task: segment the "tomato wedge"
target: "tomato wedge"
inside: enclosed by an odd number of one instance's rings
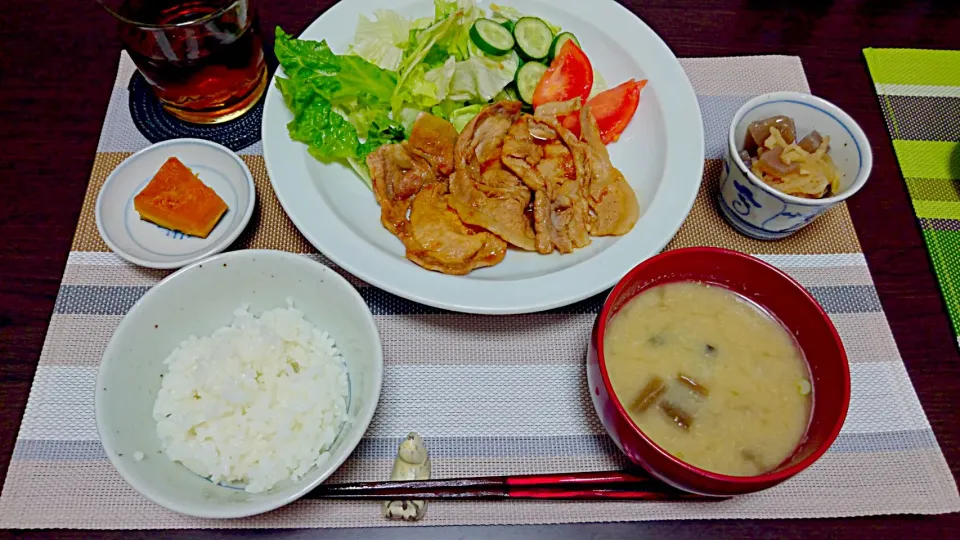
[[[534,108],[546,103],[566,101],[578,97],[586,101],[593,87],[594,77],[592,65],[586,55],[572,40],[568,40],[562,47],[559,53],[543,76],[535,89],[532,101]]]
[[[587,102],[597,122],[602,142],[606,144],[617,141],[635,114],[639,104],[640,94],[648,80],[635,81],[631,80],[598,94]],[[579,137],[580,127],[579,115],[569,115],[563,119],[563,125]]]

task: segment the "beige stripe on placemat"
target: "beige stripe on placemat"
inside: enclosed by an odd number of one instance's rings
[[[583,362],[582,344],[588,340],[590,325],[595,316],[591,314],[538,315],[537,324],[523,324],[530,317],[479,317],[450,313],[441,316],[412,314],[375,317],[384,345],[384,360],[389,365],[421,365],[426,366],[461,365],[474,360],[450,355],[444,345],[445,340],[458,339],[465,350],[489,343],[489,335],[504,336],[519,340],[508,345],[494,344],[495,350],[505,350],[501,358],[494,354],[484,358],[484,365],[545,366],[579,364]],[[51,318],[48,332],[39,361],[40,365],[97,367],[109,340],[122,319],[121,315],[55,314]],[[850,362],[854,364],[899,361],[891,356],[895,345],[883,312],[832,314],[831,318],[843,340]],[[542,343],[553,343],[551,354],[545,354]],[[469,333],[458,332],[457,328],[469,329]]]
[[[871,287],[874,285],[869,268],[865,265],[840,267],[834,266],[808,268],[800,267],[792,267],[780,265],[777,267],[784,271],[807,288],[821,286],[846,286],[850,285]]]
[[[113,334],[123,317],[118,315],[62,314],[54,313],[51,317],[38,365],[54,365],[98,367],[103,353]]]
[[[883,312],[873,312],[871,313],[854,313],[832,314],[830,318],[842,339],[849,361],[855,363],[897,362],[901,361],[889,324]]]
[[[96,225],[95,212],[96,201],[100,191],[107,177],[121,162],[132,154],[128,152],[120,153],[102,153],[98,152],[95,156],[93,167],[87,188],[71,250],[76,251],[110,251],[100,236]]]
[[[841,204],[798,233],[782,241],[768,242],[750,239],[740,234],[727,224],[717,211],[715,199],[723,160],[707,160],[701,189],[690,215],[666,249],[705,245],[717,246],[753,254],[817,254],[856,253],[861,251],[847,208]],[[262,156],[244,155],[244,159],[253,174],[258,198],[256,211],[244,233],[234,246],[243,248],[276,249],[300,253],[306,253],[315,251],[287,217],[274,193],[269,181]],[[72,250],[105,252],[110,250],[100,237],[95,222],[94,211],[97,194],[110,173],[130,153],[97,153]]]
[[[115,286],[123,286],[127,287],[140,286],[151,287],[171,273],[171,271],[145,268],[131,264],[103,265],[70,264],[68,260],[60,285]]]
[[[250,169],[256,183],[257,199],[257,209],[245,232],[238,240],[236,244],[240,248],[263,249],[275,249],[299,253],[317,252],[296,228],[287,216],[275,194],[268,178],[263,157],[258,155],[243,155],[242,157]]]
[[[693,246],[715,246],[752,254],[816,254],[859,253],[861,249],[846,204],[837,205],[833,210],[827,212],[810,225],[786,239],[774,242],[755,240],[738,233],[725,221],[716,208],[716,201],[723,160],[707,160],[700,192],[688,217],[677,234],[667,247],[667,250]]]

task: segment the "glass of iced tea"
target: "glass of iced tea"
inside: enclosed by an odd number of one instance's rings
[[[206,124],[227,121],[241,116],[256,104],[267,84],[267,72],[257,14],[252,0],[96,0],[117,19],[120,40],[166,110],[176,117],[188,122]]]

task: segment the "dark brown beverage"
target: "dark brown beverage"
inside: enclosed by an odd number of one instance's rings
[[[257,15],[250,0],[118,0],[115,11],[106,0],[103,4],[118,18],[120,37],[127,51],[168,111],[183,120],[198,123],[222,122],[240,116],[254,105],[265,89],[267,73]]]

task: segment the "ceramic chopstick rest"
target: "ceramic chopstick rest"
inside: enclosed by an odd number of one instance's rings
[[[421,437],[416,433],[410,433],[401,443],[393,467],[390,479],[396,481],[401,480],[428,480],[431,475],[431,465],[427,449]],[[394,520],[415,521],[422,519],[426,512],[426,500],[393,500],[382,502],[382,511],[385,518]]]

